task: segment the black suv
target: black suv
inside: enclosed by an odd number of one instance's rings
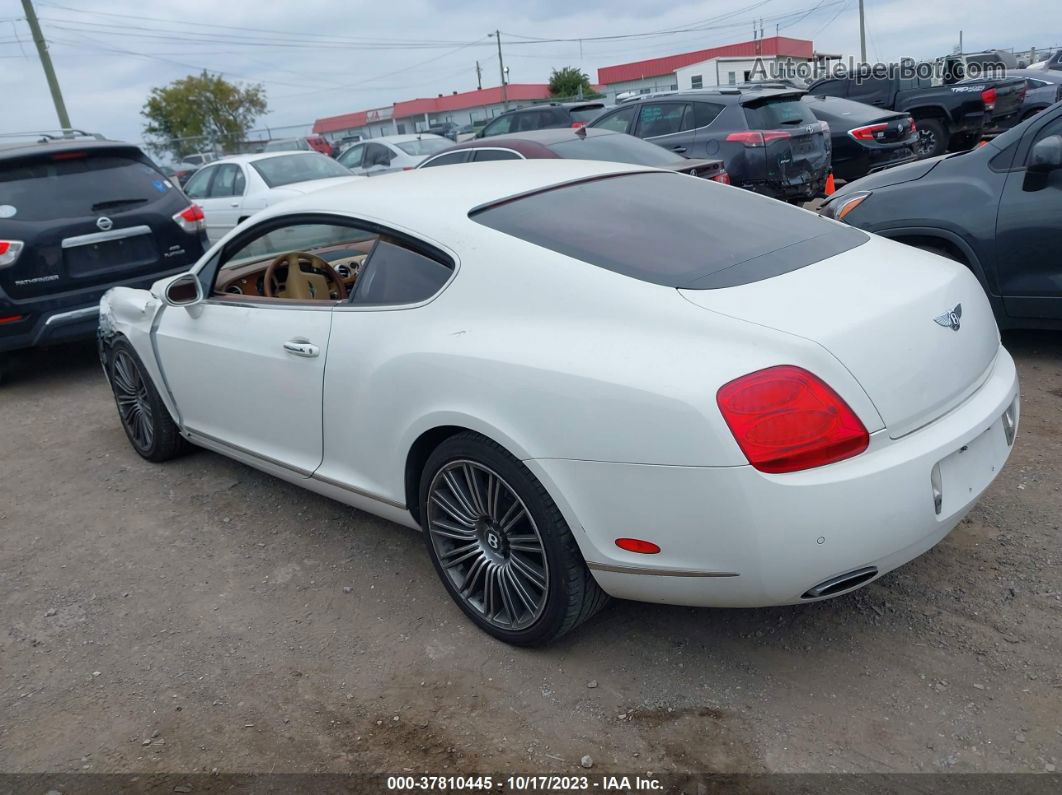
[[[0,373],[8,351],[95,335],[100,297],[108,288],[121,285],[143,288],[160,278],[186,270],[203,254],[206,242],[202,211],[136,146],[74,131],[63,133],[0,137]]]
[[[1062,193],[1062,101],[974,150],[892,168],[845,185],[824,204],[822,214],[869,231],[905,242],[966,264],[982,283],[1001,327],[1062,329]]]
[[[529,106],[504,112],[496,117],[476,134],[476,139],[496,135],[544,129],[582,126],[588,123],[601,113],[606,107],[602,101],[586,101],[567,103],[549,103]]]
[[[690,158],[723,160],[732,184],[780,199],[801,202],[823,195],[830,167],[831,147],[829,126],[817,119],[807,105],[801,102],[804,91],[787,88],[765,87],[734,87],[653,94],[631,100],[595,118],[588,126],[632,134]]]

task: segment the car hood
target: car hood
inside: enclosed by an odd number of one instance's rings
[[[916,161],[886,169],[869,175],[847,184],[838,193],[850,193],[854,191],[873,190],[919,179],[929,173],[943,161],[953,155],[942,155],[937,157]]]

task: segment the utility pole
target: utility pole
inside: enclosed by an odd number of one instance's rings
[[[959,34],[959,55],[963,54],[963,31],[964,30],[960,29]]]
[[[478,60],[476,62],[477,86],[478,90],[482,90],[482,72],[480,64]]]
[[[861,63],[865,64],[867,61],[866,47],[865,30],[865,19],[864,0],[859,0],[859,18],[860,40]]]
[[[496,38],[497,44],[503,103],[504,109],[508,111],[509,105],[506,78],[506,72],[503,61],[501,42],[500,35],[500,31],[496,30],[493,34],[488,34],[488,36],[492,36]]]
[[[61,128],[65,130],[72,128],[70,122],[45,40],[32,4],[32,0],[22,0],[22,4],[41,62],[47,80]]]

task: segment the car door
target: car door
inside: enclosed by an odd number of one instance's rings
[[[209,239],[211,224],[218,222],[212,218],[217,208],[218,202],[213,202],[210,196],[211,183],[220,166],[214,165],[202,167],[191,176],[184,185],[185,194],[203,209]],[[217,238],[211,238],[212,243]]]
[[[448,377],[432,353],[442,346],[454,352],[446,338],[453,333],[453,323],[440,294],[455,275],[455,258],[436,246],[397,231],[379,230],[382,235],[362,265],[350,300],[335,307],[324,396],[325,437],[324,457],[316,478],[401,506],[406,504],[404,476],[406,449],[395,442],[424,416],[425,406],[431,404],[434,379]],[[402,377],[403,363],[411,358],[421,363],[421,376],[412,382]]]
[[[216,173],[211,183],[206,201],[210,203],[211,211],[207,216],[207,233],[210,240],[215,242],[235,227],[243,213],[243,201],[246,188],[246,179],[241,164],[229,163],[216,166]]]
[[[324,372],[335,301],[326,295],[315,301],[263,297],[264,271],[270,261],[295,251],[328,256],[357,254],[355,244],[372,236],[327,216],[282,216],[256,224],[235,237],[198,272],[206,299],[187,307],[167,307],[161,315],[154,339],[167,386],[174,398],[183,427],[207,444],[222,445],[227,451],[277,465],[304,476],[310,476],[321,462],[323,425],[321,411]],[[278,270],[277,283],[291,277]],[[354,241],[344,250],[343,237]]]
[[[1049,137],[1062,135],[1062,111],[1057,109],[1040,114],[1047,117],[1042,122],[1031,124],[1023,137],[1011,170],[1007,174],[999,204],[996,227],[996,267],[998,283],[1007,314],[1017,317],[1062,318],[1062,207],[1062,169],[1039,175],[1027,172],[1031,149],[1036,143]]]

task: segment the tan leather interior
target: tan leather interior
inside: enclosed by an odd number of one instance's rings
[[[351,294],[361,268],[376,240],[364,240],[357,242],[317,248],[316,253],[291,251],[278,256],[223,268],[218,273],[212,295],[238,301],[242,298],[309,301],[340,300],[338,285],[342,285],[344,296]],[[300,294],[289,294],[287,285],[288,269],[287,257],[298,254],[302,258],[299,268],[300,278],[305,280],[302,285],[295,288]],[[351,251],[359,253],[326,261],[318,255],[334,251]],[[284,263],[274,267],[270,289],[266,288],[266,274],[272,265],[280,260]],[[329,269],[336,275],[335,281],[329,276],[311,272],[307,268],[315,268],[326,274]]]

